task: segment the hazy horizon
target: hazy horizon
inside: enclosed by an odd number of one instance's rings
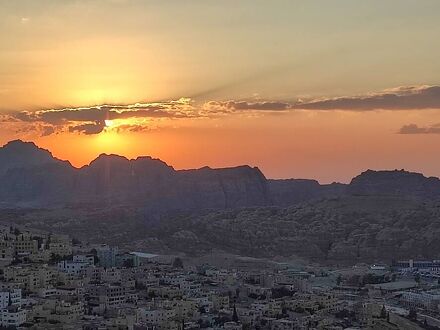
[[[172,1],[164,2],[131,0],[55,1],[0,1],[0,39],[4,41],[0,47],[0,145],[17,138],[33,141],[76,166],[84,165],[101,153],[114,153],[129,157],[148,155],[165,160],[177,168],[224,167],[246,164],[257,166],[270,178],[313,178],[325,183],[336,181],[346,182],[365,169],[404,169],[440,177],[440,78],[440,47],[434,42],[440,33],[440,2],[434,0],[387,2],[376,0],[361,3],[346,0],[305,2],[301,1]]]
[[[49,151],[53,156],[53,157],[62,161],[68,161],[74,168],[79,169],[83,167],[91,165],[92,162],[96,160],[101,156],[111,156],[122,157],[128,160],[136,160],[140,158],[148,157],[154,160],[159,160],[165,163],[173,168],[178,171],[183,170],[195,170],[200,169],[204,167],[208,167],[214,169],[218,169],[231,168],[243,166],[255,167],[259,169],[267,179],[280,180],[288,179],[311,180],[315,180],[322,184],[329,184],[336,183],[349,184],[354,177],[359,175],[364,172],[369,170],[378,171],[400,171],[402,170],[414,173],[419,173],[427,177],[431,177],[424,173],[410,170],[402,168],[366,168],[362,170],[354,176],[346,181],[335,181],[322,182],[316,178],[310,177],[297,177],[293,176],[289,177],[271,177],[267,176],[264,170],[252,164],[233,164],[229,166],[220,167],[205,165],[198,167],[185,168],[185,167],[180,168],[173,165],[168,162],[164,159],[157,158],[150,155],[139,155],[131,157],[126,156],[113,153],[104,153],[98,154],[94,157],[88,162],[81,165],[77,165],[73,164],[70,160],[61,158],[55,155],[48,149],[43,148],[41,149]],[[12,142],[19,141],[27,143],[35,143],[31,140],[27,141],[18,139],[9,141],[0,147],[4,147],[8,144]],[[41,148],[39,145],[35,145],[40,148]]]

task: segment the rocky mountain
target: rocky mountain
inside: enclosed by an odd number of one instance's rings
[[[433,202],[423,202],[409,198],[390,196],[346,196],[310,203],[300,204],[286,208],[270,207],[211,212],[207,215],[178,217],[169,221],[154,233],[168,246],[194,254],[203,254],[208,249],[222,250],[243,255],[273,258],[289,258],[300,257],[306,260],[332,264],[351,264],[359,262],[390,262],[394,259],[416,258],[425,259],[440,259],[440,204]]]
[[[347,185],[337,183],[322,185],[313,180],[267,180],[259,169],[246,166],[218,169],[206,167],[192,170],[176,170],[160,160],[145,156],[132,160],[116,155],[102,155],[86,166],[77,169],[67,162],[56,159],[49,152],[29,143],[14,140],[0,149],[0,219],[32,227],[68,233],[87,241],[101,241],[159,253],[180,252],[191,254],[202,254],[214,249],[243,255],[287,258],[296,257],[327,263],[348,263],[372,261],[388,261],[400,258],[440,258],[440,180],[401,170],[389,171],[366,171],[356,177]],[[97,222],[100,226],[89,226]]]
[[[16,169],[18,168],[22,169],[47,165],[60,163],[63,162],[53,157],[49,151],[38,148],[33,142],[24,142],[20,140],[15,140],[9,142],[0,149],[0,175],[4,175],[9,169]]]
[[[353,179],[348,187],[348,193],[354,195],[383,195],[406,196],[410,196],[418,198],[436,199],[436,198],[440,197],[440,179],[433,177],[426,177],[419,173],[413,173],[402,170],[386,171],[376,171],[368,170]]]
[[[160,214],[169,212],[188,211],[196,211],[204,209],[222,209],[251,206],[263,206],[271,203],[266,179],[259,169],[243,166],[233,168],[213,169],[206,167],[200,169],[177,171],[163,162],[149,157],[140,157],[134,160],[115,155],[101,155],[87,166],[77,169],[67,162],[63,162],[55,158],[47,151],[39,148],[33,144],[19,141],[14,141],[0,148],[0,198],[3,207],[52,207],[69,206],[86,207],[93,206],[102,207],[118,205],[124,205],[144,208],[150,212]]]
[[[440,195],[440,180],[436,178],[427,178],[420,174],[401,171],[367,171],[354,178],[349,185],[335,183],[323,186],[314,180],[293,179],[285,180],[267,180],[259,169],[248,166],[241,166],[230,168],[214,169],[207,167],[189,170],[177,170],[160,160],[149,157],[140,157],[132,160],[116,155],[101,155],[88,165],[81,168],[75,168],[68,162],[54,158],[49,151],[39,148],[34,144],[17,140],[11,142],[0,148],[0,207],[91,207],[126,206],[141,208],[149,214],[175,214],[181,212],[195,212],[259,206],[287,206],[307,202],[352,195],[373,196],[389,195],[425,199],[437,199]]]
[[[281,206],[288,206],[312,200],[317,200],[325,198],[330,198],[346,194],[347,190],[347,185],[339,183],[335,183],[323,185],[319,184],[317,180],[297,179],[287,179],[285,180],[268,180],[270,194],[274,205]]]
[[[0,210],[0,220],[23,226],[69,234],[86,242],[104,242],[136,250],[162,254],[185,253],[189,255],[208,255],[215,251],[247,256],[262,257],[280,260],[294,260],[301,259],[331,265],[382,262],[403,259],[440,259],[440,203],[397,196],[363,196],[357,195],[331,198],[284,207],[267,206],[213,211],[195,214],[162,215],[159,221],[145,215],[139,208],[115,207],[89,210],[74,208],[26,210]]]

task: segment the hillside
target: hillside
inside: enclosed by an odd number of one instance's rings
[[[440,195],[440,180],[436,178],[426,178],[421,174],[402,171],[367,171],[354,178],[349,185],[335,183],[323,186],[314,180],[297,179],[281,180],[268,180],[258,168],[245,165],[230,168],[214,169],[207,167],[189,170],[176,170],[161,160],[148,157],[140,157],[131,160],[117,155],[101,155],[88,165],[78,169],[74,167],[68,162],[54,158],[49,151],[38,148],[35,144],[18,141],[11,142],[0,148],[0,208],[33,207],[57,208],[62,207],[89,207],[128,206],[140,208],[151,214],[177,214],[183,212],[199,212],[209,210],[220,210],[258,206],[287,206],[305,202],[352,195],[375,196],[402,196],[428,200],[437,199]]]
[[[313,180],[268,180],[258,168],[245,165],[231,168],[215,169],[207,167],[189,170],[177,170],[160,160],[145,156],[130,160],[116,155],[102,155],[83,168],[75,168],[70,163],[56,159],[49,152],[29,143],[13,141],[0,149],[0,219],[4,222],[18,223],[27,226],[68,233],[87,241],[102,241],[159,253],[176,252],[199,255],[214,249],[244,255],[278,258],[298,257],[325,263],[353,263],[361,261],[387,261],[400,258],[440,258],[440,179],[400,170],[388,171],[367,171],[354,178],[349,185],[339,184],[322,185]]]

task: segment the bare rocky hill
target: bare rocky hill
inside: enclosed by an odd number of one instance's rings
[[[285,258],[298,257],[324,263],[352,263],[370,261],[388,261],[401,258],[440,258],[440,180],[401,170],[387,171],[367,171],[354,178],[349,185],[339,184],[322,185],[313,180],[267,180],[259,169],[247,166],[219,169],[205,168],[178,171],[160,160],[144,157],[131,160],[115,155],[102,155],[88,165],[78,169],[67,162],[56,159],[49,152],[29,143],[13,141],[0,149],[0,221],[67,233],[88,241],[102,241],[160,253],[179,252],[196,255],[205,254],[214,249],[243,255]]]

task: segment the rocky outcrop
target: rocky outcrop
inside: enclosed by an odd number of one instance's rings
[[[9,169],[15,169],[19,168],[22,169],[61,163],[63,162],[53,157],[49,151],[38,148],[33,142],[24,142],[20,140],[15,140],[9,142],[0,149],[0,175],[4,175]]]
[[[176,244],[176,235],[181,236],[182,231],[192,233],[185,236],[186,244],[179,246],[179,251],[190,253],[203,254],[212,249],[225,251],[242,255],[272,258],[278,257],[289,258],[300,258],[321,263],[338,264],[353,264],[361,262],[390,262],[394,260],[411,258],[432,259],[440,259],[440,211],[437,204],[399,197],[389,196],[346,196],[317,202],[302,204],[287,208],[269,207],[214,212],[199,216],[184,216],[165,220],[155,232],[167,246],[172,247]]]
[[[343,195],[346,193],[347,185],[338,183],[335,183],[324,185],[319,184],[317,180],[297,179],[287,179],[285,180],[268,180],[271,198],[274,205],[283,206],[288,206],[312,200],[316,200],[326,198],[331,198]]]
[[[348,188],[348,193],[354,195],[375,195],[408,196],[420,198],[435,199],[440,197],[440,179],[433,177],[426,177],[422,174],[409,172],[403,170],[385,171],[378,171],[368,170],[353,178]]]
[[[204,168],[193,170],[177,171],[160,160],[149,157],[140,157],[134,160],[115,155],[102,155],[88,165],[78,169],[53,157],[49,152],[38,148],[33,144],[15,141],[0,149],[3,173],[0,177],[0,199],[3,207],[58,207],[63,206],[92,207],[105,207],[119,205],[144,208],[150,213],[160,214],[187,211],[199,211],[209,209],[226,209],[240,207],[269,205],[270,199],[266,179],[259,169],[247,166],[219,169]]]
[[[141,246],[147,242],[160,249],[197,254],[207,253],[212,249],[252,256],[279,257],[299,257],[320,262],[339,263],[350,263],[370,261],[388,261],[401,258],[440,258],[440,211],[436,199],[440,197],[440,179],[403,171],[367,171],[354,178],[349,185],[336,184],[322,185],[313,180],[267,180],[258,168],[247,166],[219,169],[205,168],[189,170],[176,170],[162,161],[147,156],[131,160],[117,155],[102,155],[88,165],[78,169],[30,143],[13,141],[0,149],[0,210],[2,219],[16,220],[22,216],[21,223],[33,227],[58,228],[89,241],[103,239],[109,242],[129,243],[137,239]],[[25,207],[44,208],[36,210],[24,210]],[[15,208],[13,216],[8,208]],[[96,222],[101,226],[89,226]]]
[[[160,160],[149,157],[140,157],[132,160],[116,155],[101,155],[88,165],[78,169],[74,167],[68,162],[54,158],[49,151],[38,148],[35,144],[18,141],[13,141],[0,148],[0,207],[95,207],[124,206],[144,209],[147,214],[175,214],[179,212],[196,212],[259,206],[289,206],[301,203],[352,195],[379,196],[403,196],[434,200],[440,196],[440,180],[436,178],[427,178],[420,174],[401,171],[367,171],[355,178],[347,185],[337,183],[322,185],[314,180],[291,179],[287,180],[267,180],[258,168],[247,166],[217,169],[206,167],[190,170],[177,170]]]

